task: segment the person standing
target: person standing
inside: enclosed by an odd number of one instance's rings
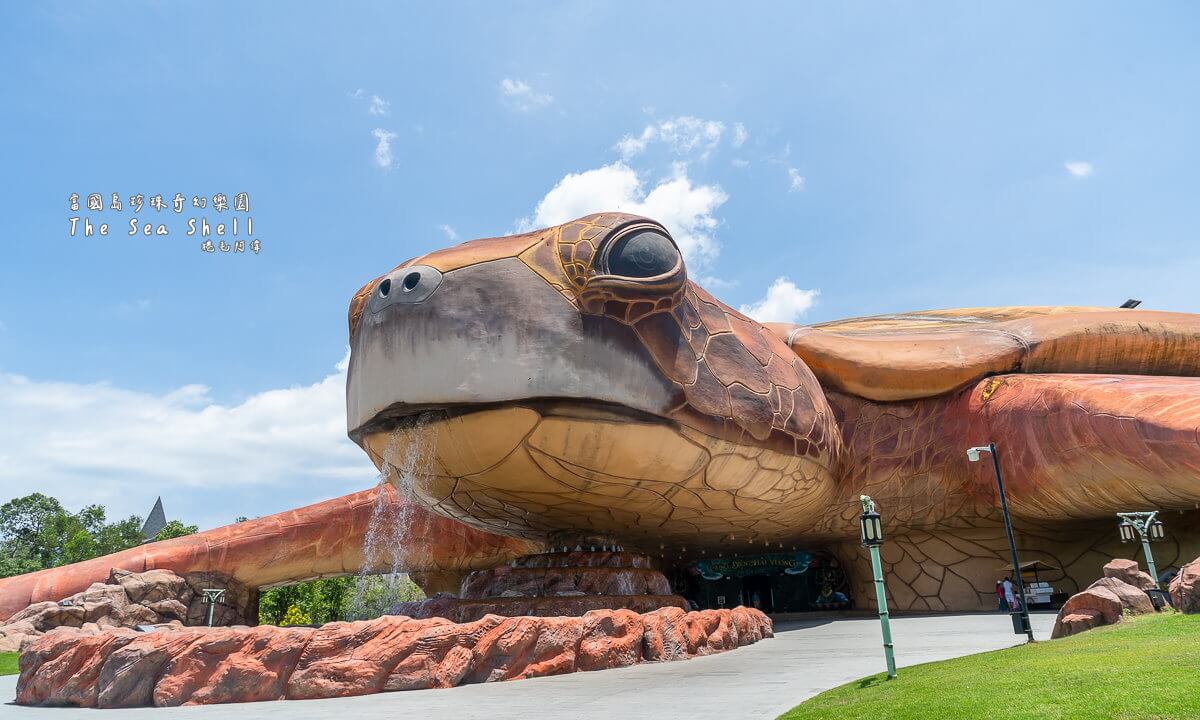
[[[1002,581],[997,581],[995,590],[997,597],[998,607],[1001,612],[1007,612],[1009,608]]]
[[[1014,593],[1014,587],[1010,577],[1006,576],[1003,581],[1002,586],[1005,600],[1007,605],[1010,610],[1016,607],[1016,599]]]

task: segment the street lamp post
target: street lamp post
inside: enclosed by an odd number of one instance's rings
[[[976,446],[966,450],[969,461],[974,462],[978,461],[982,452],[988,452],[992,459],[1006,533],[1010,549],[1012,564],[1018,587],[1021,622],[1030,643],[1034,641],[1028,610],[1028,599],[1026,595],[1013,531],[1010,518],[997,450],[994,442],[986,446]]]
[[[1149,512],[1131,512],[1117,513],[1117,517],[1121,518],[1119,529],[1120,538],[1123,543],[1135,540],[1135,532],[1140,538],[1149,571],[1157,589],[1159,585],[1159,578],[1149,542],[1165,540],[1165,529],[1163,523],[1156,518],[1157,511]]]
[[[207,622],[207,627],[212,627],[214,622],[214,615],[215,605],[222,600],[226,593],[225,589],[216,588],[214,589],[207,588],[202,589],[203,601],[208,605]]]
[[[879,548],[883,541],[883,534],[880,514],[876,511],[874,502],[869,496],[861,495],[860,500],[863,510],[860,520],[861,543],[869,549],[874,577],[878,609],[881,624],[888,679],[894,679],[897,675],[895,664],[881,560]]]

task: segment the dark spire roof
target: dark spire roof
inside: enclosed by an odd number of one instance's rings
[[[157,499],[142,528],[142,534],[146,540],[152,540],[158,533],[167,523],[162,503],[161,496]]]

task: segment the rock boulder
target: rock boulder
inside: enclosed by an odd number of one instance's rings
[[[1175,608],[1183,613],[1200,613],[1200,557],[1183,567],[1169,585],[1169,593]]]
[[[1152,602],[1145,591],[1116,578],[1106,577],[1098,580],[1091,585],[1088,589],[1106,588],[1120,599],[1122,613],[1127,611],[1132,614],[1143,614],[1156,612]]]
[[[1133,614],[1154,613],[1154,607],[1148,595],[1142,590],[1114,577],[1104,577],[1094,583],[1086,589],[1070,597],[1060,610],[1051,635],[1052,639],[1069,636],[1102,625],[1112,624],[1120,621],[1125,612]]]
[[[1149,574],[1141,570],[1137,562],[1133,560],[1121,559],[1115,559],[1103,566],[1103,574],[1105,578],[1115,578],[1144,591],[1157,588],[1157,584]]]
[[[677,595],[586,595],[578,594],[542,597],[517,595],[475,599],[463,599],[450,596],[440,596],[419,601],[410,601],[392,606],[389,612],[394,615],[403,615],[415,618],[441,617],[459,623],[471,622],[490,615],[499,615],[508,617],[529,616],[545,617],[566,616],[581,616],[590,611],[610,609],[627,609],[641,614],[670,606],[686,609],[686,600]]]
[[[168,570],[158,569],[137,573],[113,568],[107,583],[94,583],[86,589],[58,602],[38,602],[18,612],[0,626],[0,652],[18,650],[28,640],[57,629],[74,629],[84,634],[94,634],[106,628],[132,628],[142,625],[186,624],[201,625],[207,623],[207,608],[198,589],[210,587],[227,588],[226,597],[214,610],[214,625],[246,624],[245,611],[251,606],[248,589],[230,578],[210,573],[198,573],[182,577]]]
[[[391,615],[368,621],[331,623],[316,629],[275,627],[183,628],[147,634],[117,628],[88,636],[58,629],[33,640],[23,652],[17,695],[18,704],[93,707],[167,706],[348,696],[409,689],[436,688],[626,666],[647,661],[677,660],[729,650],[773,635],[772,621],[756,609],[738,608],[687,613],[672,606],[644,614],[622,609],[592,611],[580,617],[501,617],[493,614],[469,623],[455,623],[442,618],[418,619]]]

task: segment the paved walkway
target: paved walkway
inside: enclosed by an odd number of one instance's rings
[[[777,623],[775,638],[726,653],[683,661],[438,690],[398,692],[351,698],[175,708],[92,711],[31,708],[0,704],[0,718],[31,720],[245,720],[249,718],[279,718],[283,720],[322,720],[331,716],[364,720],[407,718],[451,718],[461,720],[492,718],[560,718],[601,719],[632,716],[688,720],[740,718],[773,718],[803,700],[822,691],[884,669],[878,620],[854,619]],[[895,618],[892,625],[899,667],[1002,648],[1022,642],[1024,637],[1014,635],[1007,615],[968,614]],[[1055,615],[1042,613],[1033,615],[1035,638],[1047,640]],[[11,703],[17,677],[0,677],[0,697]]]

